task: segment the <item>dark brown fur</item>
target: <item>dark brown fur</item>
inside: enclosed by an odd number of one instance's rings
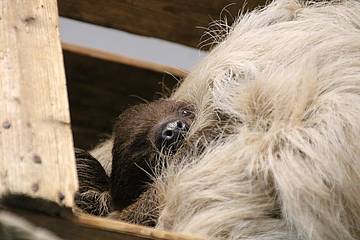
[[[143,193],[147,190],[155,171],[159,172],[167,164],[160,161],[161,154],[167,155],[172,154],[178,149],[186,131],[192,123],[193,117],[193,111],[189,105],[185,103],[166,100],[159,100],[151,103],[137,105],[128,109],[120,115],[115,124],[113,134],[114,141],[112,167],[110,177],[107,176],[100,163],[88,153],[77,151],[77,167],[78,171],[80,188],[76,200],[78,207],[87,212],[92,214],[104,216],[114,210],[122,210],[128,215],[131,210],[128,206],[135,202],[139,197]],[[162,133],[168,124],[177,121],[183,123],[184,127],[180,134],[169,142],[164,141]]]
[[[112,208],[111,199],[109,192],[109,186],[110,180],[105,171],[99,162],[92,156],[87,152],[83,150],[79,149],[75,149],[76,161],[79,184],[79,190],[75,197],[75,201],[77,206],[84,211],[90,214],[101,216],[105,216],[110,212]]]
[[[111,195],[116,209],[122,209],[126,207],[137,199],[141,193],[145,191],[153,173],[155,168],[161,168],[162,164],[158,162],[158,157],[160,152],[168,154],[176,150],[179,144],[179,140],[168,146],[164,146],[160,137],[164,124],[177,120],[182,120],[189,127],[192,121],[191,110],[187,104],[179,102],[161,100],[148,104],[142,104],[131,108],[122,114],[115,125],[114,132],[114,138],[113,155],[111,179]],[[183,114],[184,109],[187,113]]]

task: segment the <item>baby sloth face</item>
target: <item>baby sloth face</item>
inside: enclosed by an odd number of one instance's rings
[[[191,107],[181,102],[173,102],[167,101],[167,103],[160,103],[166,108],[161,110],[158,108],[159,114],[157,117],[158,121],[154,126],[149,126],[150,130],[148,136],[149,141],[153,143],[157,150],[163,153],[168,154],[175,153],[177,149],[180,145],[186,134],[192,122],[194,116]],[[155,103],[155,104],[161,104],[159,103]]]
[[[114,127],[114,140],[112,170],[110,178],[111,182],[110,186],[113,203],[116,209],[122,209],[136,200],[141,193],[145,191],[148,183],[151,182],[151,177],[159,159],[159,154],[163,154],[170,155],[175,153],[180,146],[194,118],[194,111],[190,105],[186,103],[168,100],[159,100],[154,102],[146,104],[141,104],[130,108],[120,115]]]

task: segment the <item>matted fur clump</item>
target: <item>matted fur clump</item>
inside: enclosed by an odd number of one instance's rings
[[[272,3],[264,9],[241,15],[220,44],[190,73],[171,98],[191,103],[196,107],[196,117],[187,140],[190,147],[185,153],[181,151],[168,165],[167,169],[157,176],[150,191],[153,199],[155,193],[157,201],[149,203],[158,208],[159,214],[157,227],[162,229],[199,235],[209,239],[238,239],[257,240],[290,239],[319,240],[360,239],[360,3],[356,1],[316,2],[303,2],[292,0],[279,0]]]

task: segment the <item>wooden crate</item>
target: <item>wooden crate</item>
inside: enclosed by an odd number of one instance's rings
[[[109,0],[105,1],[91,0],[2,0],[0,4],[0,175],[0,192],[2,199],[0,214],[7,211],[20,216],[38,226],[48,229],[64,239],[200,239],[195,236],[187,236],[96,217],[71,213],[74,205],[73,197],[78,187],[73,146],[73,136],[77,147],[92,148],[101,134],[110,133],[113,119],[126,107],[137,102],[137,98],[129,98],[130,93],[151,100],[155,92],[160,92],[163,87],[159,82],[160,78],[169,89],[175,87],[176,81],[172,76],[180,79],[186,75],[184,71],[85,48],[60,43],[58,27],[58,9],[62,16],[123,30],[142,35],[160,38],[197,48],[203,30],[196,27],[206,27],[212,19],[218,19],[222,9],[233,0],[201,0],[197,1],[179,0],[147,0],[127,1]],[[228,6],[227,10],[235,17],[243,2],[239,1],[236,5]],[[249,1],[247,6],[251,8],[264,3],[264,1]]]

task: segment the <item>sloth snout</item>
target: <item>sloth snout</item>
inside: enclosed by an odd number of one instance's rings
[[[167,146],[174,143],[178,140],[183,137],[183,135],[187,130],[187,128],[186,123],[180,120],[174,120],[176,121],[167,122],[161,132],[161,134],[162,142],[163,142],[165,146]]]

